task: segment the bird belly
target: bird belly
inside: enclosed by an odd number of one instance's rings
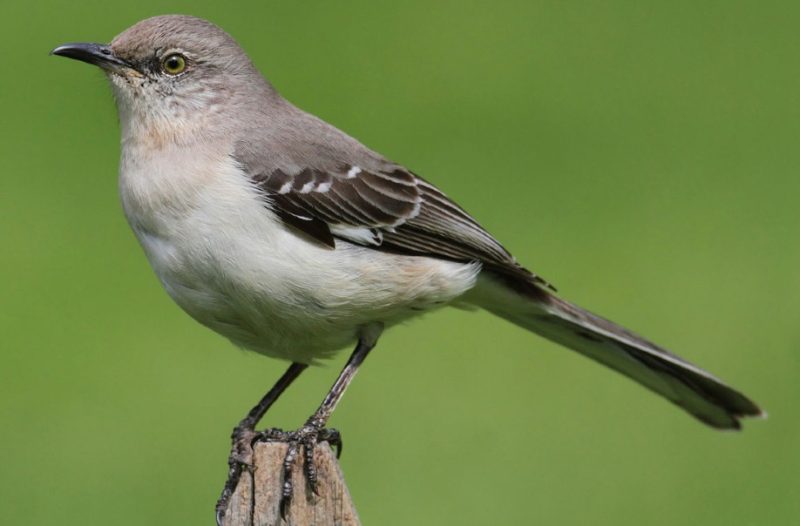
[[[376,321],[390,325],[452,301],[473,286],[480,266],[412,256],[398,256],[340,241],[335,249],[316,244],[285,226],[271,211],[265,201],[231,162],[218,164],[213,175],[194,177],[205,182],[191,187],[152,183],[152,174],[121,171],[121,193],[126,215],[152,266],[169,295],[192,317],[240,346],[278,358],[309,363],[355,343],[361,327]],[[178,180],[189,175],[165,174]],[[152,185],[145,185],[141,179],[150,178]]]

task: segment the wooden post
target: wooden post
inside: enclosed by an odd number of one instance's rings
[[[303,471],[304,457],[299,454],[292,473],[294,493],[285,521],[281,519],[279,507],[282,483],[282,466],[288,444],[277,442],[259,442],[254,445],[254,471],[244,471],[232,497],[223,521],[224,526],[360,526],[360,522],[335,455],[327,443],[320,443],[315,450],[314,456],[318,473],[318,495],[313,494],[306,483]]]

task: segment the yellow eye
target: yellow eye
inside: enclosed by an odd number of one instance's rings
[[[173,75],[177,75],[183,72],[186,68],[186,63],[185,59],[182,55],[178,54],[171,54],[163,59],[161,64],[164,71],[168,74]]]

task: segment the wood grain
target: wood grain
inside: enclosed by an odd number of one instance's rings
[[[318,495],[313,494],[306,483],[303,471],[304,457],[299,454],[292,473],[294,495],[285,520],[281,519],[279,507],[282,482],[282,466],[288,445],[284,443],[274,442],[263,442],[254,445],[254,471],[244,472],[232,497],[223,522],[225,526],[359,526],[360,522],[335,455],[327,443],[321,443],[315,450],[314,456],[318,473]]]

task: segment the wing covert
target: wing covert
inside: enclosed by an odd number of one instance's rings
[[[478,261],[488,268],[522,283],[548,284],[518,264],[507,250],[466,212],[435,187],[401,166],[372,158],[368,168],[349,163],[326,162],[322,167],[263,167],[256,171],[242,162],[251,179],[264,193],[268,205],[281,220],[317,242],[335,250],[337,238],[378,250],[465,262]]]

